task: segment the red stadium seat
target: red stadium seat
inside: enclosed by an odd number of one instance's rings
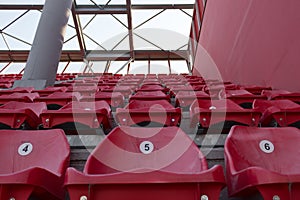
[[[96,84],[90,83],[93,85],[89,86],[84,86],[78,85],[80,86],[74,85],[76,86],[70,86],[67,88],[67,92],[77,92],[79,93],[83,96],[89,96],[95,94],[99,90]]]
[[[255,110],[249,109],[245,109],[241,107],[232,101],[230,100],[195,100],[191,106],[190,111],[191,127],[195,127],[198,124],[202,128],[212,128],[213,125],[218,125],[224,123],[223,131],[227,131],[232,125],[258,126],[259,120],[261,116],[261,113]]]
[[[80,101],[84,102],[99,101],[103,100],[107,102],[110,106],[115,107],[123,107],[124,105],[124,96],[119,92],[97,92],[97,93],[91,96],[83,96]]]
[[[207,92],[211,92],[210,93],[215,91],[217,92],[221,90],[221,89],[230,90],[235,90],[239,89],[239,86],[230,82],[221,82],[217,80],[206,80],[205,83],[206,83],[206,87],[203,89]]]
[[[32,103],[16,102],[12,101],[0,106],[0,124],[1,124],[8,127],[6,128],[13,128],[17,129],[21,127],[24,124],[28,128],[35,129],[41,124],[40,115],[43,111],[47,110],[46,104],[41,102],[42,103]]]
[[[135,87],[127,86],[114,86],[112,87],[104,88],[100,91],[105,92],[118,92],[122,93],[123,96],[127,98],[133,93]]]
[[[185,85],[187,82],[183,80],[172,81],[166,80],[167,81],[163,81],[164,85],[168,88],[174,86],[181,85]]]
[[[82,98],[81,97],[80,93],[76,92],[56,92],[44,97],[40,97],[35,99],[35,102],[44,102],[46,103],[49,110],[56,110],[67,104],[72,101],[78,101]]]
[[[225,94],[220,94],[221,96],[219,97],[229,99],[241,106],[241,107],[246,108],[252,108],[253,102],[256,99],[267,99],[267,97],[263,95],[255,95],[251,93],[246,90],[241,89],[239,90],[227,90],[223,93]]]
[[[1,82],[0,80],[0,88],[3,89],[7,89],[12,87],[13,85],[13,81],[10,81],[6,82],[8,81]]]
[[[0,95],[6,94],[21,93],[30,93],[35,89],[32,87],[15,87],[17,88],[6,90],[0,90]]]
[[[180,124],[181,118],[181,108],[174,108],[168,101],[164,100],[155,100],[147,101],[137,100],[133,100],[124,108],[117,108],[116,113],[116,119],[119,124],[129,126],[138,124],[137,125],[150,122],[154,123],[155,122],[165,126],[176,126]]]
[[[230,196],[239,196],[244,198],[249,197],[258,193],[265,199],[276,200],[274,199],[295,200],[300,199],[300,166],[299,147],[300,139],[300,132],[298,129],[290,127],[286,128],[262,128],[237,126],[232,128],[226,141],[225,146],[225,158],[226,164],[228,192]]]
[[[7,75],[1,75],[0,80],[0,88],[4,88],[5,89],[10,88],[10,91],[12,86],[13,86],[14,80],[16,80],[13,75],[13,77],[8,77]]]
[[[130,88],[134,88],[135,89],[139,87],[140,82],[136,82],[128,80],[129,81],[123,81],[118,83],[118,86],[129,86]]]
[[[112,128],[109,120],[111,117],[111,110],[109,105],[104,101],[97,101],[95,102],[71,102],[67,104],[58,110],[50,110],[44,111],[41,115],[42,122],[43,128],[51,128],[60,127],[64,124],[69,123],[79,123],[87,126],[91,128],[98,128],[102,125],[104,130]]]
[[[65,199],[65,192],[63,188],[64,175],[69,163],[70,148],[62,130],[25,131],[17,130],[1,130],[0,133],[1,137],[0,144],[1,146],[0,151],[1,161],[2,163],[0,167],[0,198],[10,200],[14,199],[18,200],[37,199]]]
[[[170,102],[170,96],[161,91],[147,91],[149,92],[140,91],[135,94],[131,96],[130,95],[129,101],[136,100],[146,100],[144,101],[151,100],[166,100]]]
[[[164,86],[159,85],[155,85],[145,84],[147,85],[142,85],[138,90],[137,88],[137,92],[141,92],[140,91],[144,92],[157,91],[161,91],[165,93],[169,92],[168,91],[168,89],[163,87]]]
[[[188,85],[173,85],[175,86],[170,86],[169,88],[170,90],[170,94],[173,96],[175,96],[178,92],[183,91],[200,91],[198,90],[194,90],[194,88],[192,86]],[[202,90],[202,89],[203,88],[199,89]]]
[[[209,100],[211,99],[209,95],[206,93],[202,91],[180,91],[176,94],[175,98],[176,106],[185,107],[189,107],[196,99],[200,99],[205,100],[203,99]]]
[[[16,92],[16,93],[1,95],[0,98],[0,104],[4,104],[10,101],[27,102],[29,103],[34,101],[35,99],[39,98],[39,94],[37,93],[20,93]]]
[[[56,87],[50,86],[42,90],[35,90],[32,92],[37,92],[40,96],[41,97],[47,96],[55,92],[64,92],[68,89],[65,87]]]
[[[299,104],[300,104],[300,93],[298,92],[291,92],[284,90],[265,90],[261,93],[266,96],[267,96],[269,100],[276,100],[285,99],[293,101]]]
[[[124,79],[123,80],[118,82],[118,84],[122,85],[123,84],[127,84],[134,83],[135,85],[139,85],[142,81],[142,79],[136,78],[130,78],[132,77]]]
[[[253,94],[257,95],[261,95],[263,90],[272,90],[272,88],[270,87],[266,87],[255,85],[243,85],[239,87],[242,89],[244,89]]]
[[[290,100],[273,100],[269,101],[265,100],[255,100],[253,104],[253,108],[263,113],[261,120],[261,124],[264,126],[278,126],[282,127],[287,126],[294,126],[300,128],[300,105]]]
[[[87,160],[83,173],[71,168],[67,170],[65,185],[69,193],[70,200],[86,199],[125,200],[187,200],[195,200],[204,199],[215,200],[219,199],[220,191],[224,186],[224,178],[222,167],[218,165],[208,169],[205,157],[201,153],[198,148],[182,130],[177,127],[153,128],[121,127],[117,127],[96,147]]]

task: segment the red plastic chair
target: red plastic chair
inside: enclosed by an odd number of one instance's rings
[[[238,90],[239,88],[239,86],[234,84],[230,82],[221,82],[212,80],[210,83],[209,80],[208,80],[205,87],[203,87],[203,91],[204,91],[210,95],[210,96],[215,97],[219,96],[219,93],[227,90]]]
[[[93,199],[117,200],[121,199],[126,200],[164,200],[168,199],[177,200],[193,200],[206,199],[215,200],[219,199],[220,191],[224,186],[224,177],[221,165],[208,169],[206,161],[199,149],[182,130],[177,127],[153,128],[121,127],[117,127],[96,147],[87,160],[83,173],[71,168],[67,170],[65,185],[68,191],[71,200],[77,200],[82,198]]]
[[[98,92],[94,94],[96,95],[88,96],[83,96],[80,101],[85,102],[97,101],[101,101],[103,100],[107,102],[110,106],[115,107],[123,107],[124,105],[124,99],[125,101],[123,94],[119,92]]]
[[[226,168],[228,192],[230,196],[234,196],[247,197],[258,192],[265,199],[273,199],[296,200],[300,199],[300,159],[299,154],[300,132],[298,129],[290,127],[286,128],[261,128],[236,126],[231,129],[225,144],[225,154]]]
[[[244,85],[240,86],[242,90],[243,89],[244,89],[253,94],[257,95],[261,95],[262,93],[262,91],[267,90],[272,90],[272,88],[267,86],[263,87],[265,86],[251,85]]]
[[[137,88],[137,92],[145,92],[158,91],[162,91],[163,93],[167,93],[169,90],[160,85],[156,85],[146,84],[147,85],[142,85],[138,90]]]
[[[0,90],[0,95],[8,94],[19,93],[29,93],[33,92],[34,88],[32,87],[15,87],[17,88],[6,90]]]
[[[47,96],[43,97],[36,98],[34,101],[37,102],[44,102],[46,103],[49,110],[56,110],[69,103],[72,101],[78,101],[82,98],[81,97],[80,93],[76,92],[55,92]]]
[[[47,96],[55,92],[65,92],[67,89],[67,87],[56,87],[50,86],[42,90],[35,90],[32,92],[37,92],[40,96],[41,97]]]
[[[173,96],[175,96],[179,93],[177,92],[184,91],[198,91],[202,90],[202,88],[199,90],[194,90],[193,86],[189,85],[176,85],[168,87],[170,88],[170,94]]]
[[[147,122],[155,122],[165,126],[176,126],[180,124],[181,118],[181,108],[174,108],[168,101],[164,100],[157,100],[147,101],[137,100],[133,100],[124,108],[117,108],[116,113],[116,119],[119,124],[124,125],[130,126]]]
[[[24,123],[28,126],[26,128],[30,127],[32,129],[36,129],[41,123],[40,115],[43,111],[47,110],[46,104],[42,102],[40,103],[28,103],[11,101],[1,106],[0,107],[0,123],[11,128],[17,129],[21,127]]]
[[[14,199],[18,200],[37,199],[45,199],[49,200],[60,199],[65,199],[65,191],[63,187],[64,175],[69,163],[69,159],[70,151],[69,146],[63,131],[61,130],[26,131],[16,130],[0,130],[1,139],[0,142],[1,147],[0,150],[1,161],[2,163],[0,167],[0,199]]]
[[[284,99],[293,101],[299,104],[300,104],[300,93],[298,92],[291,92],[284,90],[264,90],[263,92],[262,90],[262,95],[263,95],[267,96],[269,100],[280,100]]]
[[[78,85],[70,86],[67,88],[67,92],[77,92],[81,94],[83,96],[89,96],[95,94],[97,91],[98,93],[99,87],[98,89],[97,84],[91,83],[89,83],[93,85],[85,86]]]
[[[170,96],[165,94],[164,92],[160,91],[150,91],[146,92],[144,91],[140,91],[135,94],[131,96],[130,95],[129,101],[138,100],[142,100],[146,101],[153,100],[166,100],[170,102]]]
[[[180,91],[176,94],[175,99],[175,106],[185,107],[189,107],[196,99],[209,100],[211,99],[209,95],[206,93],[202,91]]]
[[[104,130],[111,128],[110,120],[111,116],[111,110],[109,105],[104,101],[97,101],[95,102],[71,102],[64,106],[58,110],[48,110],[43,112],[40,116],[41,116],[43,128],[52,128],[67,123],[78,123],[83,124],[91,128],[98,128],[102,125]]]
[[[222,98],[226,98],[231,100],[239,105],[244,108],[252,108],[253,103],[255,99],[261,99],[266,100],[267,98],[266,96],[262,95],[255,95],[251,93],[246,90],[241,89],[239,90],[226,90],[224,93],[220,94],[221,99]]]
[[[28,103],[32,102],[38,98],[39,98],[39,94],[37,93],[20,93],[16,92],[16,93],[1,95],[0,98],[0,104],[4,104],[10,101],[26,102]]]
[[[261,123],[264,126],[282,126],[280,127],[289,126],[294,126],[299,127],[299,124],[297,124],[300,120],[300,105],[290,100],[273,100],[269,101],[265,100],[255,100],[253,104],[253,108],[261,112],[262,112]]]
[[[259,121],[261,116],[261,113],[255,110],[251,109],[245,109],[241,107],[237,104],[230,100],[198,100],[200,99],[194,101],[190,108],[191,127],[195,127],[197,124],[204,128],[207,128],[218,123],[231,122],[237,123],[241,125],[252,126],[258,126]]]
[[[110,92],[110,93],[114,92],[118,92],[122,93],[123,96],[127,98],[133,93],[134,89],[134,87],[128,86],[111,86],[113,87],[104,88],[100,91],[105,92]]]
[[[164,85],[168,88],[170,88],[176,86],[185,85],[187,82],[183,80],[177,80],[179,81],[174,82],[176,81],[163,81]]]

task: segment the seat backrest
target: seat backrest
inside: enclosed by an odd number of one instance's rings
[[[162,86],[158,85],[143,85],[139,88],[142,90],[160,90],[164,89]]]
[[[167,96],[166,94],[161,91],[146,91],[148,92],[144,91],[140,91],[138,92],[134,95],[131,97],[163,97]]]
[[[174,109],[174,107],[166,100],[148,100],[150,101],[144,100],[132,100],[126,107],[126,108],[131,109],[144,109],[144,108],[148,109],[163,110],[170,109]]]
[[[161,171],[177,173],[196,173],[207,169],[207,162],[197,146],[193,142],[180,128],[176,127],[152,128],[132,127],[122,126],[114,129],[94,150],[89,157],[85,166],[84,172],[90,174],[106,174],[122,172],[130,172]]]
[[[181,91],[177,92],[176,97],[177,98],[192,97],[196,98],[195,99],[199,98],[199,99],[203,98],[205,99],[210,98],[208,94],[202,91],[191,91],[187,90],[189,91]]]
[[[15,112],[17,110],[23,110],[28,109],[35,113],[35,114],[38,118],[42,112],[48,109],[46,103],[42,102],[34,103],[28,103],[12,101],[10,101],[0,106],[0,109],[4,109],[15,110],[12,112]]]
[[[0,138],[1,136],[0,145],[0,158],[1,156],[0,174],[8,174],[16,172],[35,167],[43,168],[48,170],[56,174],[60,174],[64,172],[64,171],[68,165],[69,161],[70,148],[64,133],[62,130],[56,129],[51,130],[36,130],[32,131],[14,130],[0,130]]]
[[[246,90],[242,89],[238,89],[236,90],[226,90],[225,93],[227,94],[224,94],[228,97],[241,96],[254,96],[254,95]]]
[[[263,90],[261,94],[268,97],[270,99],[271,99],[278,96],[285,94],[290,94],[290,92],[286,90]]]
[[[73,99],[75,102],[75,100],[79,100],[81,98],[81,94],[78,92],[55,92],[51,94],[46,97],[47,98],[60,98]]]
[[[12,99],[20,99],[20,100],[22,99],[28,102],[32,102],[34,99],[39,97],[39,94],[37,93],[22,93],[16,92],[11,94],[5,95],[1,95],[0,99],[1,98]]]
[[[260,167],[275,172],[288,175],[291,174],[300,174],[300,151],[299,147],[300,141],[300,130],[292,127],[278,128],[260,128],[254,127],[234,126],[231,130],[227,138],[225,145],[225,155],[227,160],[234,166],[229,166],[237,171],[239,171],[251,167]]]
[[[273,107],[274,107],[280,110],[296,109],[300,109],[300,105],[290,100],[265,100],[256,99],[253,103],[253,108],[256,109],[257,109],[263,112],[267,109]]]
[[[102,109],[105,109],[109,114],[111,111],[111,109],[109,105],[106,101],[100,101],[82,102],[74,101],[72,102],[71,102],[62,107],[60,110],[64,109],[68,109],[72,110],[79,109],[89,111],[94,111]]]
[[[13,92],[25,93],[29,93],[33,91],[34,89],[34,87],[15,87],[13,90]]]
[[[198,99],[194,101],[191,106],[190,109],[192,111],[197,108],[199,108],[211,110],[213,111],[214,110],[226,111],[227,110],[245,110],[237,104],[233,102],[233,101],[229,99],[223,100],[206,100]]]

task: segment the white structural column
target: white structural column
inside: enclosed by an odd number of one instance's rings
[[[24,74],[21,80],[15,83],[15,87],[18,86],[31,86],[37,89],[41,89],[54,84],[62,49],[66,27],[71,11],[72,0],[47,0],[44,5],[43,10],[38,26],[33,43],[25,68]]]

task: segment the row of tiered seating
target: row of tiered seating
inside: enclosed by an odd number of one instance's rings
[[[0,104],[4,104],[0,108],[5,113],[23,113],[22,117],[11,114],[10,122],[1,121],[4,127],[19,128],[25,121],[28,128],[35,129],[41,124],[41,128],[57,128],[58,125],[66,123],[79,123],[91,128],[97,128],[97,124],[109,132],[115,123],[111,111],[117,110],[115,119],[119,125],[136,125],[159,124],[163,126],[180,126],[182,111],[189,109],[191,122],[189,126],[194,127],[198,125],[199,130],[205,133],[208,129],[225,125],[223,131],[228,132],[232,125],[261,126],[294,126],[299,127],[299,119],[298,114],[300,110],[299,104],[300,94],[281,90],[271,90],[267,87],[249,86],[241,86],[230,83],[215,81],[205,81],[201,77],[184,75],[146,76],[139,75],[133,76],[118,76],[104,75],[96,78],[91,77],[58,82],[54,87],[49,87],[43,90],[34,90],[34,88],[17,88],[0,91]],[[75,117],[80,121],[72,121],[71,112],[76,113],[82,117]],[[89,116],[89,120],[83,120],[88,114],[97,113],[93,116]],[[27,122],[36,121],[35,125]],[[105,122],[100,121],[103,117]],[[46,108],[42,103],[46,103]]]
[[[279,90],[272,90],[268,87],[244,86],[213,80],[205,80],[201,77],[186,75],[137,75],[115,76],[103,74],[96,77],[84,77],[80,75],[60,78],[54,87],[49,87],[43,90],[34,90],[34,88],[15,88],[0,91],[0,120],[2,129],[15,129],[22,128],[26,130],[1,130],[3,136],[1,154],[4,163],[9,163],[1,169],[1,181],[0,199],[28,199],[28,197],[42,199],[65,199],[65,189],[67,189],[70,199],[142,199],[215,199],[219,199],[221,189],[227,184],[229,195],[241,197],[253,196],[255,200],[262,196],[266,199],[299,199],[298,189],[299,175],[296,144],[299,140],[299,130],[292,128],[280,128],[286,126],[294,126],[299,128],[299,100],[300,94]],[[222,166],[217,165],[209,169],[204,155],[180,127],[184,112],[189,112],[190,126],[206,131],[216,128],[216,132],[229,133],[225,145],[226,171],[227,181],[225,182]],[[107,135],[96,147],[86,161],[83,172],[69,167],[70,151],[65,134],[83,134],[82,128],[89,134],[101,128]],[[273,126],[273,128],[257,128],[257,126]],[[52,129],[50,130],[29,130],[27,129]],[[63,128],[64,132],[56,129]],[[293,161],[290,165],[287,161]]]
[[[122,126],[114,129],[93,151],[87,159],[83,173],[69,166],[70,149],[63,131],[58,129],[48,130],[0,130],[1,142],[0,155],[3,163],[0,167],[0,182],[1,188],[0,199],[65,199],[66,189],[71,200],[84,199],[120,199],[137,200],[142,198],[148,200],[156,199],[160,200],[165,199],[185,200],[210,199],[215,200],[219,199],[221,189],[227,185],[229,195],[246,198],[253,196],[258,200],[261,196],[265,199],[275,199],[296,200],[300,198],[299,188],[300,176],[298,145],[300,141],[300,130],[295,128],[265,128],[234,126],[231,130],[225,144],[226,171],[227,181],[225,182],[222,166],[218,165],[208,169],[205,157],[189,137],[179,127],[147,128]]]
[[[70,149],[63,131],[58,129],[25,131],[15,130],[1,130],[1,147],[0,151],[1,161],[6,164],[0,166],[0,182],[1,188],[0,199],[65,199],[65,188],[68,189],[70,200],[85,199],[109,199],[113,200],[120,199],[137,200],[141,198],[146,199],[173,199],[177,200],[190,199],[199,199],[200,196],[218,200],[221,189],[225,186],[225,182],[222,167],[218,166],[208,169],[205,158],[198,148],[182,130],[177,127],[155,128],[149,128],[117,127],[97,146],[88,158],[83,173],[72,168],[68,168],[69,164]]]
[[[22,78],[23,74],[0,74],[0,89],[4,89],[11,88],[13,85],[15,80],[20,80]],[[71,80],[77,77],[77,73],[66,73],[62,74],[57,74],[56,79],[58,81],[64,81]]]

